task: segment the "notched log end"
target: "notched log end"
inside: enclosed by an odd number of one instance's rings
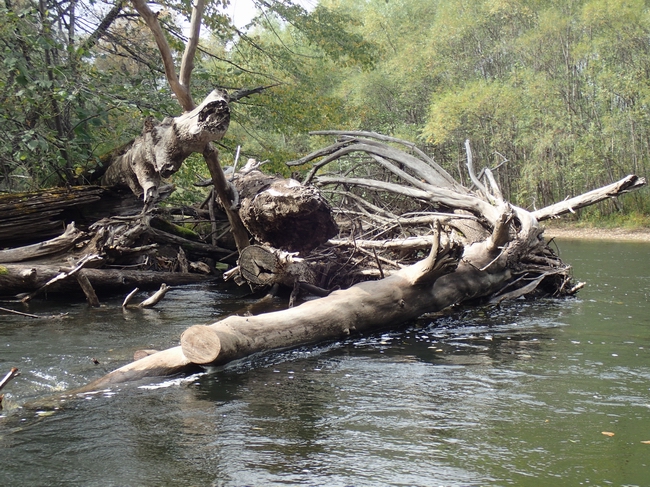
[[[218,335],[215,330],[208,326],[204,325],[196,325],[185,330],[181,336],[181,349],[186,358],[193,363],[200,365],[207,365],[215,362],[221,350],[221,342]]]

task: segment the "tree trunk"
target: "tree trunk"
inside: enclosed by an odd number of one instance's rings
[[[185,159],[193,152],[203,153],[209,142],[222,138],[228,128],[230,117],[230,111],[225,93],[215,90],[196,108],[177,117],[165,119],[157,125],[151,118],[146,121],[142,133],[128,150],[114,161],[103,176],[101,182],[105,186],[124,185],[129,187],[136,195],[144,195],[144,203],[153,203],[158,197],[158,189],[161,183],[161,178],[166,178],[178,170]]]

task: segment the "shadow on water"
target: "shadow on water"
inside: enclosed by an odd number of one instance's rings
[[[0,418],[0,481],[7,485],[212,485],[216,486],[281,485],[373,486],[386,485],[450,486],[509,485],[647,485],[650,430],[650,381],[649,246],[612,246],[580,243],[563,245],[564,258],[575,266],[577,276],[589,283],[577,299],[506,303],[502,307],[459,310],[441,319],[423,320],[404,329],[280,353],[262,354],[216,370],[188,377],[124,386],[119,390],[90,396],[59,412],[16,412]],[[81,305],[67,305],[71,318],[44,323],[13,321],[0,327],[1,367],[19,364],[24,375],[12,382],[9,398],[15,402],[84,383],[102,372],[87,359],[94,356],[109,370],[127,360],[136,348],[158,348],[176,344],[181,331],[192,324],[211,322],[245,303],[220,290],[199,287],[174,293],[150,314],[116,312],[120,303],[108,303],[105,310],[89,310]]]

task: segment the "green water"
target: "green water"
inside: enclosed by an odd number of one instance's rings
[[[254,357],[215,372],[160,382],[143,382],[90,396],[55,414],[18,408],[21,404],[82,384],[126,362],[136,349],[173,346],[186,326],[212,321],[246,303],[229,290],[201,287],[173,290],[156,310],[121,312],[119,300],[107,301],[105,309],[89,310],[85,305],[38,302],[28,311],[68,316],[44,321],[0,316],[0,374],[17,365],[22,373],[5,390],[10,410],[0,417],[0,484],[9,486],[58,485],[101,486],[229,486],[306,485],[339,486],[507,486],[650,485],[650,443],[650,401],[650,244],[560,241],[561,256],[574,266],[575,277],[588,283],[575,300],[508,303],[502,307],[460,311],[449,317],[400,330],[316,347]]]

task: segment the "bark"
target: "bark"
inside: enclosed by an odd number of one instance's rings
[[[233,207],[231,199],[227,189],[228,185],[225,176],[218,160],[218,152],[212,147],[207,147],[203,154],[211,175],[214,188],[219,197],[221,203],[230,223],[232,231],[238,251],[240,252],[249,245],[248,235],[235,208]]]
[[[257,169],[243,174],[236,174],[233,183],[239,196],[240,206],[239,214],[246,228],[257,241],[286,251],[307,253],[325,242],[338,233],[338,227],[333,217],[331,206],[314,186],[304,186],[294,179],[285,179],[264,174]]]
[[[42,191],[27,193],[12,193],[0,195],[0,247],[38,242],[56,235],[60,235],[65,226],[66,215],[73,214],[80,217],[78,210],[99,204],[106,193],[105,189],[94,186],[84,187],[54,188]]]

